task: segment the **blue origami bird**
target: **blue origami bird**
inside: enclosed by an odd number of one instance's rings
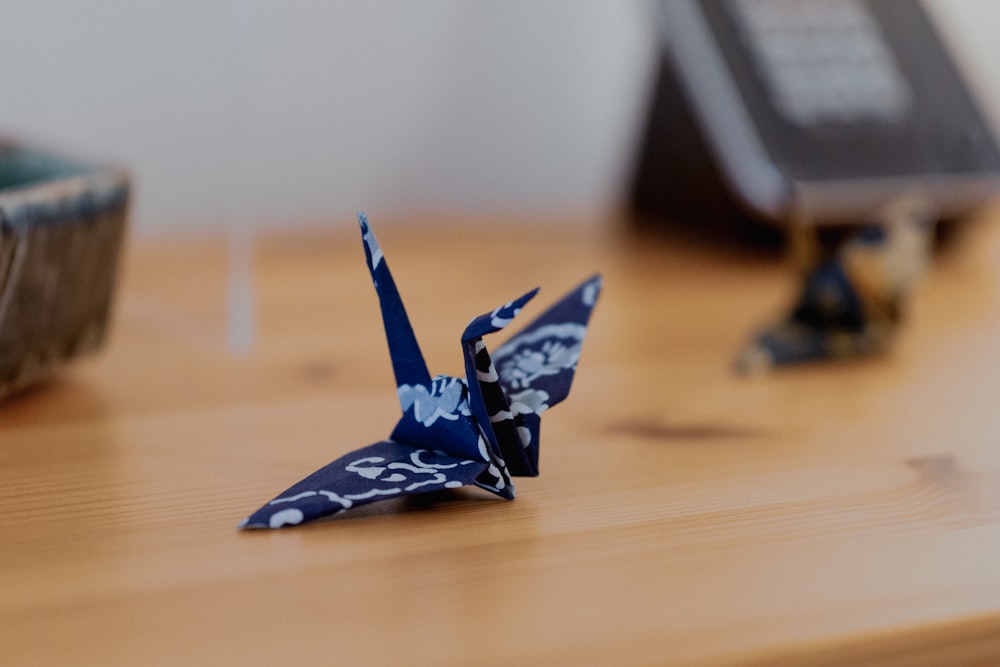
[[[805,268],[798,297],[789,315],[756,334],[740,354],[736,366],[739,371],[749,373],[810,361],[842,359],[876,354],[886,351],[900,329],[905,302],[926,269],[931,243],[932,224],[929,211],[923,201],[903,198],[880,213],[881,222],[857,227],[831,254],[821,252],[818,235],[814,228],[799,231],[801,241],[798,260]]]
[[[586,280],[494,352],[489,354],[482,338],[505,327],[538,291],[534,290],[470,321],[461,338],[466,377],[430,376],[384,256],[363,213],[359,219],[368,267],[377,291],[403,414],[389,438],[345,455],[298,482],[244,520],[240,528],[273,528],[296,525],[379,500],[469,485],[483,488],[509,500],[515,496],[511,476],[538,476],[540,415],[568,396],[591,312],[601,289],[601,277],[596,275]]]

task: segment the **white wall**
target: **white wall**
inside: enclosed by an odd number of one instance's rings
[[[134,218],[138,232],[209,225],[317,221],[349,223],[357,209],[380,213],[449,211],[474,218],[478,210],[606,212],[618,202],[645,102],[655,37],[646,0],[170,0],[6,0],[0,7],[0,91],[0,131],[123,162],[132,168],[136,183]],[[992,0],[934,0],[933,7],[977,81],[995,118],[1000,116],[999,4]]]
[[[923,0],[923,4],[928,8],[940,31],[949,45],[956,60],[994,126],[994,130],[1000,134],[1000,47],[1000,3],[995,0]]]
[[[4,36],[0,43],[0,131],[120,161],[132,167],[136,182],[134,220],[139,231],[234,222],[351,221],[354,212],[447,211],[473,214],[479,209],[601,211],[615,204],[631,152],[636,117],[641,115],[653,42],[642,0],[446,0],[266,1],[7,0],[0,8]]]

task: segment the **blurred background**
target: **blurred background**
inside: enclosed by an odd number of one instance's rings
[[[592,218],[614,214],[625,197],[651,89],[658,44],[652,4],[644,0],[509,0],[502,2],[456,0],[246,1],[7,0],[0,11],[5,27],[0,72],[4,93],[0,129],[6,134],[72,153],[119,162],[131,168],[135,187],[132,214],[134,234],[146,236],[211,227],[352,224],[354,212],[362,208],[374,216],[401,214],[464,216],[473,224],[478,213],[547,214]],[[989,0],[940,0],[926,2],[995,125],[1000,113],[1000,51],[993,26],[1000,24],[1000,4]]]

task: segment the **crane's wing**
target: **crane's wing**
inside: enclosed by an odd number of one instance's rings
[[[248,517],[240,524],[240,528],[275,528],[298,524],[343,512],[349,509],[380,500],[468,485],[480,486],[506,498],[513,498],[513,488],[504,481],[495,463],[478,460],[465,460],[439,452],[385,440],[352,452],[323,467],[291,487]]]
[[[602,280],[599,274],[584,281],[492,353],[492,359],[510,406],[532,472],[521,474],[537,474],[538,440],[541,413],[566,398],[571,386],[591,313],[601,290]]]

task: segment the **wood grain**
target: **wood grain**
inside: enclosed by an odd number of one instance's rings
[[[398,410],[375,298],[354,231],[294,232],[259,239],[253,260],[258,332],[250,354],[234,354],[226,346],[226,251],[223,238],[199,237],[133,244],[128,256],[107,352],[2,405],[0,418],[0,662],[7,664],[589,664],[997,664],[1000,651],[1000,452],[996,379],[1000,371],[1000,218],[995,212],[960,228],[917,293],[899,343],[883,358],[741,378],[730,365],[749,332],[782,309],[794,286],[774,255],[675,234],[656,236],[628,234],[621,225],[410,223],[378,227],[432,372],[460,373],[459,333],[470,316],[541,283],[540,307],[596,269],[606,278],[571,398],[544,418],[540,478],[519,480],[514,503],[466,490],[278,532],[239,533],[235,524],[260,503],[329,460],[389,433]]]

